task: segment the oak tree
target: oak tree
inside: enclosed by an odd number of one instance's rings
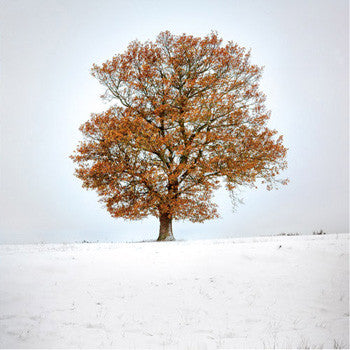
[[[267,123],[271,113],[264,106],[265,96],[259,89],[262,68],[250,63],[250,51],[230,41],[224,45],[215,31],[202,38],[184,34],[176,37],[167,31],[159,34],[154,42],[133,41],[124,53],[118,54],[101,65],[93,65],[92,74],[107,90],[102,97],[111,102],[110,108],[102,113],[92,114],[90,119],[80,127],[85,138],[71,157],[77,163],[76,176],[82,180],[85,188],[96,190],[112,216],[135,220],[151,215],[158,217],[160,222],[159,240],[173,240],[172,220],[187,219],[193,222],[201,222],[218,216],[216,204],[212,202],[213,192],[223,183],[233,196],[238,187],[247,185],[254,186],[261,180],[270,189],[288,181],[278,179],[277,174],[286,167],[286,149],[276,131],[268,128]]]

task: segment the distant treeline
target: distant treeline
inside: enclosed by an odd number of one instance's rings
[[[286,233],[285,232],[277,234],[277,236],[297,236],[301,234],[297,232],[295,233]],[[313,231],[312,235],[324,235],[327,233],[325,232],[321,229],[320,231]]]

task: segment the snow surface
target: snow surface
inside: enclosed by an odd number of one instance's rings
[[[151,243],[0,245],[0,348],[12,348],[93,347],[133,349],[143,348],[160,349],[268,348],[349,347],[348,327],[349,323],[349,234],[317,236],[269,237],[236,239]]]

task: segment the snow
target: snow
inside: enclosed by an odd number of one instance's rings
[[[269,237],[197,241],[94,244],[74,244],[6,245],[0,246],[0,348],[7,348],[82,348],[165,349],[269,348],[349,347],[349,234],[316,236]]]

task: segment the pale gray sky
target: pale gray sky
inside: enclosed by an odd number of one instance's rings
[[[241,1],[184,0],[173,1],[33,0],[0,0],[0,77],[1,142],[0,243],[63,242],[83,240],[119,241],[157,238],[158,222],[153,218],[135,222],[112,219],[97,200],[97,194],[83,190],[80,181],[73,177],[74,166],[69,156],[81,138],[78,126],[89,118],[90,113],[101,111],[107,107],[99,98],[103,90],[89,72],[92,63],[100,63],[125,49],[128,43],[136,38],[142,41],[155,38],[160,31],[169,30],[176,35],[184,33],[201,36],[215,30],[226,40],[232,40],[252,50],[252,62],[265,66],[262,88],[267,96],[267,105],[272,111],[271,125],[284,135],[288,153],[289,168],[284,175],[290,177],[290,184],[277,191],[268,192],[264,189],[243,191],[241,195],[245,202],[233,214],[228,196],[224,191],[219,191],[216,198],[220,207],[221,219],[198,224],[179,222],[174,225],[175,237],[179,239],[228,237],[296,232],[309,233],[320,228],[331,233],[349,231],[349,161],[348,74],[349,6],[347,0]]]

